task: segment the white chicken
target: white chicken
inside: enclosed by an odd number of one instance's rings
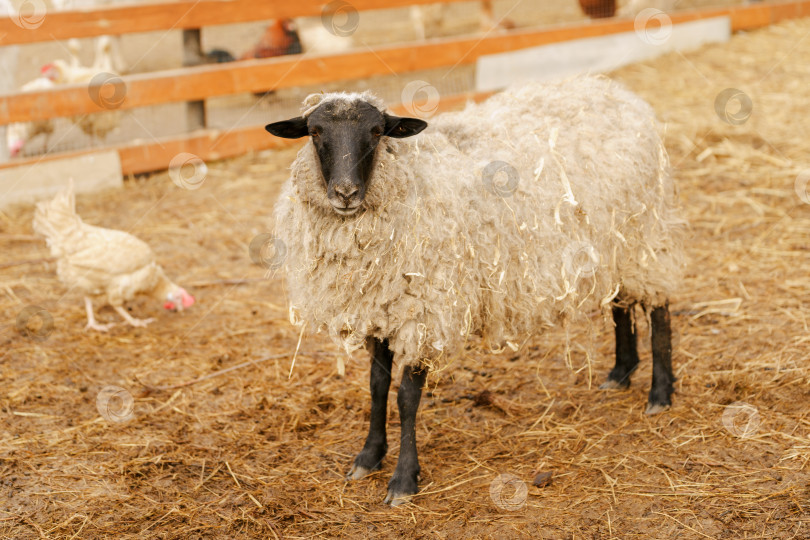
[[[10,156],[14,157],[19,155],[25,145],[34,138],[40,135],[44,135],[44,148],[47,149],[49,139],[54,130],[53,120],[49,119],[45,119],[32,122],[9,124],[6,131],[7,146]],[[47,75],[42,75],[22,86],[21,91],[26,92],[44,90],[50,89],[54,87],[54,83]],[[43,67],[43,73],[47,70]]]
[[[114,308],[129,325],[142,328],[154,320],[133,318],[122,305],[138,295],[143,294],[162,301],[164,309],[181,311],[195,304],[195,299],[186,290],[169,280],[160,266],[156,263],[154,254],[147,244],[129,233],[85,224],[75,211],[75,199],[72,180],[68,188],[51,200],[37,204],[33,224],[34,231],[46,238],[53,257],[57,258],[57,274],[63,285],[81,290],[85,295],[85,306],[88,320],[86,328],[101,331],[108,331],[114,324],[100,324],[95,319],[91,297],[96,297]]]
[[[113,68],[113,62],[111,54],[111,42],[109,36],[102,36],[96,40],[96,46],[94,62],[91,66],[81,66],[78,57],[78,43],[75,39],[68,42],[71,57],[69,62],[59,59],[43,67],[43,74],[55,84],[88,84],[99,74],[107,74],[110,80],[116,79],[120,76]],[[111,110],[106,112],[87,115],[79,115],[72,118],[73,122],[81,128],[84,133],[93,138],[99,137],[103,139],[120,125],[120,110]]]
[[[22,86],[21,90],[25,92],[47,90],[62,84],[89,84],[98,73],[108,73],[111,79],[118,77],[118,73],[113,68],[113,59],[111,51],[111,42],[109,36],[102,36],[96,40],[95,58],[92,66],[81,66],[79,59],[79,41],[74,39],[68,40],[69,61],[58,59],[42,67],[41,76]],[[50,136],[54,130],[53,119],[45,119],[33,122],[10,124],[6,131],[7,146],[10,157],[18,156],[26,145],[38,135],[45,135],[45,151]],[[120,112],[116,110],[88,115],[78,115],[70,118],[84,133],[93,138],[99,137],[103,139],[120,125]]]

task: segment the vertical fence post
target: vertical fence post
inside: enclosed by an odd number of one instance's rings
[[[205,56],[202,50],[201,41],[201,33],[200,29],[188,29],[183,31],[183,39],[184,51],[183,62],[184,66],[193,66],[205,63]],[[187,102],[187,129],[190,131],[206,128],[206,123],[205,100]]]
[[[17,72],[19,53],[19,48],[17,45],[0,47],[0,94],[10,94],[17,91]],[[0,125],[0,162],[5,162],[10,160],[9,149],[7,143],[7,132],[8,126],[4,125]]]

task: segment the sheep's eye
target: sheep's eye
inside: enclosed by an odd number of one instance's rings
[[[374,127],[371,132],[372,132],[372,135],[376,137],[380,137],[382,134],[382,129],[379,127]]]
[[[309,130],[309,135],[314,138],[318,137],[320,134],[320,129],[316,128],[313,128]]]

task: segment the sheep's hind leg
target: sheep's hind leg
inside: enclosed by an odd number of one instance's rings
[[[626,307],[614,305],[612,311],[615,327],[616,353],[615,365],[609,374],[607,379],[599,388],[604,389],[627,389],[630,384],[630,377],[637,368],[639,363],[639,358],[637,350],[637,338],[635,325],[632,317],[633,303]]]
[[[675,379],[672,368],[671,321],[667,302],[663,305],[655,308],[651,311],[651,343],[653,362],[652,384],[650,392],[646,414],[656,414],[670,407],[671,403],[671,396]]]
[[[415,424],[417,412],[428,369],[421,367],[406,366],[403,371],[402,379],[398,393],[398,403],[401,425],[401,441],[400,452],[395,472],[388,485],[388,492],[384,502],[396,506],[407,502],[409,497],[418,491],[418,480],[420,469],[416,445]]]
[[[351,468],[347,475],[348,480],[359,479],[380,468],[381,462],[387,451],[386,429],[387,411],[387,401],[390,385],[393,354],[389,349],[387,340],[383,341],[373,339],[368,346],[371,357],[370,379],[371,401],[370,428],[364,447],[361,452],[357,455]]]

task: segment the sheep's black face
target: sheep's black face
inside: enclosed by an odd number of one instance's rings
[[[363,202],[373,168],[376,150],[384,130],[384,116],[379,110],[365,102],[357,102],[350,107],[338,102],[328,102],[313,111],[308,120],[308,131],[318,155],[321,171],[327,187],[327,196],[335,212],[341,215],[350,215],[355,213]]]
[[[400,138],[415,135],[427,127],[426,122],[417,119],[395,117],[382,112],[365,101],[346,102],[337,100],[324,102],[306,118],[298,118],[266,125],[267,131],[277,136],[287,138],[299,138],[309,134],[316,150],[329,202],[336,213],[343,216],[350,216],[357,212],[363,203],[375,163],[376,151],[382,136],[387,136]]]

